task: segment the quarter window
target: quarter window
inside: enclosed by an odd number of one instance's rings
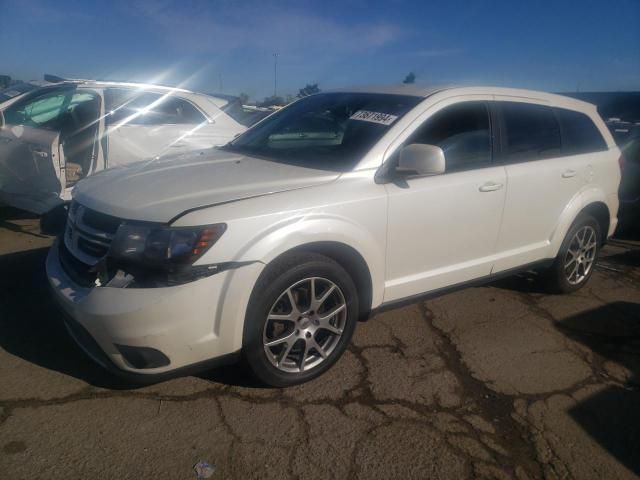
[[[555,110],[562,127],[563,149],[567,154],[578,154],[592,152],[607,150],[607,145],[600,132],[593,122],[587,115],[575,111],[557,108]]]
[[[560,153],[562,146],[560,132],[560,128],[553,111],[550,107],[526,103],[508,102],[500,102],[506,137],[503,144],[509,158],[516,160],[532,160],[550,157]]]
[[[443,150],[445,157],[446,172],[450,172],[478,168],[491,164],[491,141],[489,113],[485,102],[463,102],[443,109],[432,116],[410,137],[406,144],[418,143],[438,146]]]

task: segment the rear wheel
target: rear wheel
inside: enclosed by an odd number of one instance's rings
[[[348,345],[354,330],[358,313],[358,296],[353,281],[343,268],[330,258],[313,253],[295,253],[278,260],[263,273],[253,291],[246,318],[244,336],[244,354],[251,369],[258,379],[271,386],[282,387],[302,383],[318,376],[330,368],[342,354]]]
[[[567,293],[575,291],[583,287],[591,277],[599,254],[601,239],[600,227],[596,219],[589,215],[581,215],[574,223],[568,232],[562,244],[554,263],[548,272],[549,287],[554,291],[561,293]]]

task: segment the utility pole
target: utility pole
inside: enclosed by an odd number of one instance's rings
[[[277,96],[277,61],[279,54],[277,53],[273,53],[274,61],[274,97]]]

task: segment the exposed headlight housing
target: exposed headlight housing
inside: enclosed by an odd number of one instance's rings
[[[111,244],[108,256],[115,261],[148,267],[172,270],[191,265],[201,257],[207,250],[213,246],[226,230],[226,224],[220,224],[192,227],[169,227],[161,225],[147,224],[130,224],[124,223],[119,227]]]

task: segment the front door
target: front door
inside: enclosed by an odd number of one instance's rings
[[[0,128],[0,202],[14,207],[41,214],[62,203],[60,195],[65,185],[64,174],[65,162],[60,150],[60,133],[55,123],[70,102],[73,90],[67,88],[47,91],[38,95],[32,95],[13,104],[2,112],[3,122]]]
[[[504,203],[506,177],[504,167],[493,165],[491,124],[487,103],[483,101],[465,101],[444,107],[430,116],[404,144],[422,143],[439,146],[445,153],[446,170],[444,174],[429,177],[401,178],[386,185],[388,193],[388,223],[386,280],[384,301],[390,301],[457,284],[490,274]]]
[[[79,180],[99,169],[102,159],[101,138],[103,126],[102,114],[103,104],[100,92],[73,86],[66,86],[57,88],[47,88],[29,95],[6,108],[2,112],[3,123],[0,132],[0,202],[38,214],[42,214],[70,199],[70,188]]]

